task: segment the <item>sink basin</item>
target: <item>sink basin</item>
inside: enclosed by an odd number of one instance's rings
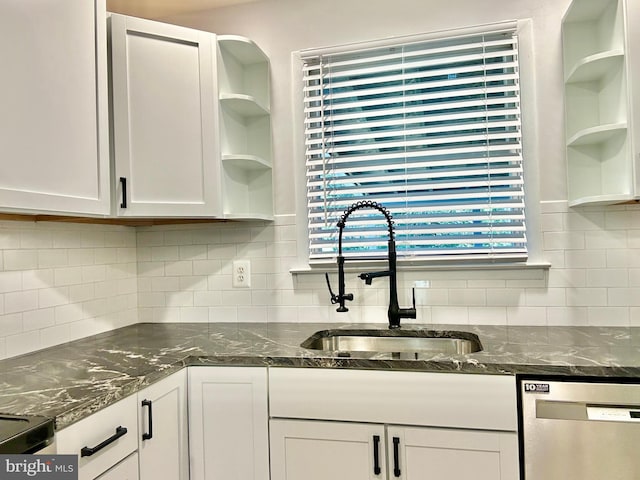
[[[424,330],[350,330],[335,329],[318,331],[304,341],[300,347],[315,350],[345,352],[359,352],[402,353],[415,354],[426,353],[465,354],[481,351],[482,345],[477,335],[469,332]]]

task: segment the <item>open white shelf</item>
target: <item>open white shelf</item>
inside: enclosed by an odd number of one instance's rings
[[[234,219],[273,219],[273,184],[271,142],[269,63],[267,56],[250,40],[240,36],[224,35],[218,37],[218,83],[220,111],[220,145],[222,164],[223,211],[225,218]]]
[[[632,59],[626,50],[627,30],[627,10],[635,0],[574,0],[565,14],[562,27],[565,82],[565,116],[567,155],[568,202],[571,206],[618,203],[635,198],[635,173],[632,126],[634,111],[629,90],[632,86],[629,63]]]
[[[268,115],[269,113],[269,108],[261,104],[256,98],[250,95],[230,93],[222,93],[220,96],[220,101],[225,107],[230,109],[243,116],[253,116]]]
[[[608,72],[621,67],[624,60],[624,53],[622,49],[618,49],[590,55],[580,60],[569,73],[565,83],[590,82],[599,80],[605,77]]]
[[[627,124],[623,122],[619,123],[600,125],[582,130],[577,133],[567,141],[567,146],[572,147],[587,145],[596,145],[604,143],[613,137],[627,130]]]
[[[254,155],[242,154],[228,154],[222,156],[223,162],[228,162],[233,163],[246,170],[259,170],[270,169],[271,167],[270,163],[263,159],[259,157]]]

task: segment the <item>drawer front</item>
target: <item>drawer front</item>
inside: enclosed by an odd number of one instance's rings
[[[59,454],[77,454],[79,458],[79,476],[80,480],[95,478],[119,462],[137,449],[138,439],[137,405],[136,396],[132,395],[56,433],[57,450]],[[82,450],[86,447],[95,450],[93,454],[82,456]],[[105,446],[100,448],[101,444]]]
[[[138,463],[138,454],[134,453],[100,476],[95,480],[139,480]]]
[[[271,417],[367,422],[510,431],[517,431],[517,414],[515,377],[506,375],[494,375],[416,372],[293,368],[269,368],[269,404]]]

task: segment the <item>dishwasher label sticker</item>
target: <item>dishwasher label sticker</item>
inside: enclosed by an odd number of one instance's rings
[[[538,383],[524,382],[524,393],[550,393],[550,385],[547,383]]]
[[[78,480],[78,455],[48,455],[8,454],[6,455],[0,455],[0,480],[23,480],[36,479],[59,480]]]

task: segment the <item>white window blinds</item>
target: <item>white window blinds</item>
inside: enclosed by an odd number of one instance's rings
[[[526,251],[517,38],[513,30],[488,33],[304,57],[305,136],[310,252],[310,261],[334,258],[337,251],[337,222],[343,211],[356,201],[369,200],[383,204],[395,218],[398,258],[524,260]],[[375,211],[360,210],[349,218],[343,235],[343,249],[347,257],[378,258],[386,255],[387,235],[384,219]]]

